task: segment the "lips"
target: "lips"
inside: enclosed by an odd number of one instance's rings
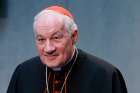
[[[57,56],[59,55],[55,53],[51,54],[48,54],[44,53],[43,55],[47,57]]]
[[[54,55],[44,55],[46,59],[47,58],[48,60],[52,60],[57,59],[55,58],[59,55],[56,54],[52,54]]]

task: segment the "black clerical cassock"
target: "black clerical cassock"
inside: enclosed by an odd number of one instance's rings
[[[87,53],[79,49],[78,51],[78,55],[76,59],[75,63],[69,75],[63,90],[63,93],[127,93],[127,91],[125,83],[121,73],[120,72],[117,68],[105,61],[101,59]],[[13,75],[8,88],[7,93],[43,93],[47,86],[46,85],[46,66],[43,64],[42,63],[39,57],[35,57],[19,65],[16,69]],[[71,67],[71,65],[69,65],[73,63],[73,61],[71,61],[63,67],[61,68],[60,73],[58,70],[59,75],[57,77],[57,71],[54,71],[48,67],[48,75],[47,73],[48,80],[48,88],[50,92],[51,93],[53,93],[53,85],[55,89],[59,91],[60,91],[64,82],[64,78],[65,78],[68,72],[64,70],[63,69]],[[49,73],[51,73],[50,75],[50,79],[49,77]],[[62,81],[62,83],[58,82],[61,81]],[[53,75],[54,73],[55,75],[55,76]]]

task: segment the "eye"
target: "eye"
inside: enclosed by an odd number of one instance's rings
[[[60,39],[62,37],[58,36],[54,36],[53,39]]]
[[[63,35],[61,34],[57,34],[52,37],[52,38],[56,40],[62,39],[63,37]]]
[[[46,39],[41,38],[39,39],[37,40],[39,41],[44,41]]]
[[[45,41],[45,39],[43,38],[37,38],[37,42],[40,43],[46,42]]]

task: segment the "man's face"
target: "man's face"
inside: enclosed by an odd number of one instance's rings
[[[62,19],[56,17],[52,17],[50,16],[44,19],[43,17],[38,19],[36,22],[35,27],[36,40],[36,44],[38,52],[42,62],[45,64],[47,64],[47,66],[51,68],[60,67],[66,63],[70,58],[72,55],[74,48],[74,39],[76,36],[76,34],[73,38],[72,36],[66,29],[64,26],[64,23]]]

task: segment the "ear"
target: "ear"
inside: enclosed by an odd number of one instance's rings
[[[77,42],[78,36],[78,31],[76,29],[74,32],[73,30],[72,37],[71,35],[73,45]]]

